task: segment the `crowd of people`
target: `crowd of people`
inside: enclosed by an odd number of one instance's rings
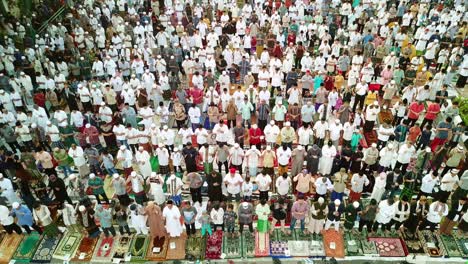
[[[242,233],[246,224],[251,231],[268,232],[278,225],[286,234],[297,227],[318,236],[325,228],[365,229],[369,232],[404,230],[415,236],[417,230],[430,229],[449,235],[457,224],[460,232],[468,232],[466,153],[466,127],[460,116],[459,101],[453,99],[456,87],[464,89],[468,75],[467,36],[467,15],[462,1],[279,1],[155,1],[91,0],[71,6],[63,17],[51,22],[43,33],[29,37],[30,18],[25,17],[3,24],[4,39],[0,39],[0,132],[3,138],[0,153],[0,223],[9,234],[35,231],[52,236],[65,230],[85,231],[88,236],[116,235],[116,225],[121,233],[149,234],[153,237],[191,235],[199,228],[204,235],[221,228],[230,236]]]

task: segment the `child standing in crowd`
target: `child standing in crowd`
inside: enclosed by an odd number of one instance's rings
[[[243,198],[244,201],[248,201],[248,202],[252,201],[253,184],[249,181],[251,180],[250,177],[246,177],[245,182],[242,184]]]
[[[235,213],[233,204],[228,204],[227,206],[227,210],[224,214],[224,221],[225,231],[227,232],[227,236],[232,237],[234,236],[235,231],[235,227],[237,216],[236,211]]]
[[[211,220],[210,216],[206,210],[204,210],[201,217],[200,221],[202,226],[201,229],[201,233],[202,237],[203,235],[204,237],[207,232],[211,237],[212,233],[211,224]]]

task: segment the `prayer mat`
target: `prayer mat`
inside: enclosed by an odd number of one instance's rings
[[[468,258],[468,238],[463,236],[455,235],[455,239],[457,243],[459,250],[463,258]]]
[[[238,233],[234,233],[236,234],[232,237],[226,233],[223,237],[222,249],[223,255],[225,259],[232,259],[241,258],[242,256],[242,249],[241,251],[242,245],[242,240],[240,236]]]
[[[344,233],[346,256],[362,256],[364,255],[363,250],[361,245],[361,241],[360,236],[356,234],[351,231],[346,230]]]
[[[444,255],[444,251],[443,246],[441,242],[435,234],[429,230],[418,231],[418,235],[421,241],[421,243],[427,254],[431,257],[440,257]]]
[[[3,239],[0,245],[0,263],[9,263],[15,253],[23,238],[23,235],[19,235],[15,233],[11,234],[7,234]]]
[[[245,258],[251,258],[255,257],[255,234],[250,232],[251,231],[244,230],[242,236],[242,256]]]
[[[407,251],[401,239],[399,238],[391,238],[377,237],[373,237],[368,239],[370,240],[368,241],[374,241],[378,252],[381,257],[404,257],[407,255]]]
[[[115,250],[118,239],[118,236],[115,237],[111,236],[108,237],[102,236],[97,243],[92,259],[93,262],[105,262],[109,263],[112,262],[112,258]]]
[[[256,232],[255,235],[255,256],[258,257],[265,257],[270,255],[270,243],[269,234],[268,232],[264,233]]]
[[[325,253],[327,257],[344,258],[345,254],[344,243],[342,235],[338,232],[334,230],[330,229],[330,230],[322,230],[324,249],[325,247]]]
[[[420,240],[417,238],[417,234],[413,235],[415,236],[410,236],[407,232],[403,232],[403,236],[402,236],[409,254],[418,255],[426,254]]]
[[[362,239],[364,240],[361,240],[361,244],[364,256],[378,256],[378,252],[374,241],[370,241],[366,239]]]
[[[309,241],[311,238],[311,233],[307,234],[299,229],[294,229],[295,240],[305,240]]]
[[[37,249],[31,261],[33,263],[50,263],[53,257],[53,254],[62,237],[62,234],[60,234],[54,237],[45,237],[41,240]]]
[[[166,257],[169,238],[167,237],[156,237],[152,239],[150,239],[149,246],[147,252],[146,259],[150,261],[164,261]]]
[[[205,258],[208,259],[219,259],[221,258],[221,254],[223,237],[223,231],[219,230],[215,231],[213,234],[207,237],[206,241]]]
[[[457,242],[453,236],[445,235],[439,235],[440,239],[441,240],[445,250],[445,255],[449,257],[461,257],[462,255],[460,251],[459,250]]]
[[[377,133],[373,130],[369,132],[364,132],[364,137],[368,146],[371,146],[372,143],[377,143]]]
[[[295,257],[308,257],[309,255],[309,241],[297,241],[293,240],[295,241],[288,241],[288,247],[290,255],[290,256]]]
[[[72,260],[74,262],[88,262],[92,260],[94,250],[98,241],[98,238],[96,238],[84,237],[81,241],[78,247]]]
[[[29,262],[29,261],[33,256],[40,242],[41,236],[38,232],[33,232],[29,235],[25,236],[16,250],[15,255],[14,253],[13,259],[17,262]]]
[[[291,256],[289,254],[289,252],[288,243],[285,241],[271,241],[270,244],[270,256],[274,258],[283,258]]]
[[[149,237],[146,235],[136,235],[133,239],[130,248],[131,258],[131,262],[134,262],[145,261],[146,253],[146,252],[148,248],[149,241]]]
[[[75,252],[78,247],[79,246],[83,236],[79,233],[67,233],[64,237],[60,242],[55,250],[54,255],[53,253],[53,258],[56,259],[67,261],[71,259],[75,254]]]
[[[310,256],[315,257],[325,257],[325,253],[322,238],[322,236],[318,235],[314,235],[316,236],[312,236],[312,238],[309,244],[309,252]]]
[[[189,237],[188,238],[186,242],[186,259],[191,260],[203,260],[205,257],[206,235],[202,237],[200,232],[197,232],[196,234]],[[221,238],[222,240],[222,235]]]
[[[169,240],[168,248],[166,258],[166,260],[180,260],[185,259],[185,249],[187,237],[186,237],[184,233],[182,236],[178,237],[171,237]]]
[[[109,197],[113,197],[115,192],[114,188],[112,184],[112,175],[108,175],[110,176],[105,177],[104,182],[104,190],[108,198]]]
[[[129,236],[120,236],[117,242],[115,251],[113,255],[113,261],[114,259],[119,260],[124,260],[128,254],[130,246],[132,241],[133,235]]]
[[[296,240],[295,238],[295,234],[294,232],[290,232],[290,233],[287,231],[291,231],[288,229],[286,229],[286,232],[288,232],[288,233],[282,232],[281,229],[276,229],[274,230],[275,236],[274,240],[272,237],[272,240],[281,241],[285,241]]]

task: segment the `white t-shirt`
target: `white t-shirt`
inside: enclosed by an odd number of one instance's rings
[[[231,174],[226,175],[224,181],[226,184],[228,193],[232,194],[236,194],[240,193],[241,189],[241,183],[243,183],[243,181],[242,177],[238,174],[236,173],[233,178],[231,175]]]

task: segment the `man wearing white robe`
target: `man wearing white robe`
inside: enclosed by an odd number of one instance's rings
[[[373,232],[376,232],[380,223],[382,226],[382,230],[385,231],[388,227],[388,230],[390,230],[390,226],[388,226],[391,220],[395,215],[396,211],[395,204],[390,200],[383,200],[379,203],[378,207],[378,211],[373,227]]]
[[[21,200],[17,195],[13,187],[11,180],[7,178],[4,178],[3,174],[1,172],[0,174],[0,196],[5,198],[8,202],[10,205],[14,203],[15,202],[21,203]]]
[[[253,177],[257,176],[257,172],[259,163],[259,159],[261,155],[261,152],[257,149],[255,145],[252,145],[250,150],[246,151],[247,166],[250,177]]]
[[[182,223],[181,225],[180,219],[181,215],[178,207],[173,205],[173,201],[169,200],[164,208],[162,213],[166,223],[166,230],[170,237],[178,237],[182,234],[183,230]]]
[[[132,204],[130,207],[131,224],[132,226],[136,231],[136,235],[142,234],[147,235],[148,233],[148,228],[146,225],[146,218],[144,214],[144,209],[141,205],[137,204]]]
[[[265,139],[267,144],[273,147],[276,143],[276,141],[280,132],[280,130],[278,126],[276,125],[274,120],[272,120],[271,119],[270,124],[266,125],[264,129]]]
[[[40,107],[41,106],[34,105],[34,107],[32,111],[32,121],[44,129],[45,129],[49,120],[46,112],[44,108]]]
[[[331,171],[333,163],[333,160],[337,153],[337,151],[335,147],[330,140],[328,143],[329,144],[322,147],[322,157],[320,158],[319,169],[319,170],[322,175],[328,175],[332,172]]]
[[[150,176],[152,171],[151,169],[150,156],[149,154],[144,148],[140,146],[138,150],[135,155],[135,158],[137,163],[139,167],[140,174],[145,178],[149,177]]]
[[[126,175],[130,175],[129,174],[132,169],[132,163],[133,155],[131,151],[127,149],[128,148],[124,145],[121,145],[116,157],[118,161],[122,163],[122,166],[124,170]]]

